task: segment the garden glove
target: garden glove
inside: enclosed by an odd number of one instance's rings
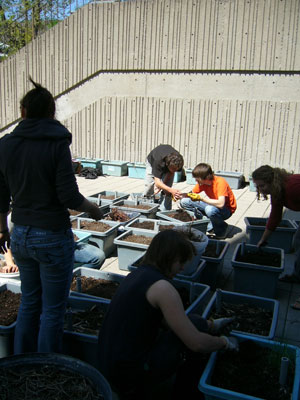
[[[188,193],[187,196],[193,201],[200,201],[201,199],[200,194],[194,193],[190,192],[192,193]]]
[[[239,351],[239,344],[238,340],[234,337],[230,336],[220,336],[226,340],[226,345],[225,350]]]
[[[213,319],[211,320],[212,324],[211,329],[210,327],[211,332],[216,333],[217,333],[220,331],[235,320],[235,317],[231,317],[229,318],[225,318]]]

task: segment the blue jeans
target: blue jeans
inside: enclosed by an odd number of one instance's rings
[[[74,241],[71,229],[55,232],[27,226],[15,225],[12,233],[11,242],[12,253],[20,271],[22,297],[17,319],[14,342],[14,350],[15,354],[27,352],[61,352],[62,346],[63,326],[67,300],[69,293],[73,267],[74,251]]]
[[[229,208],[225,207],[221,208],[221,209],[214,206],[208,204],[202,201],[193,201],[189,198],[183,198],[180,203],[183,208],[188,210],[194,212],[197,218],[202,218],[203,215],[206,215],[210,220],[210,221],[207,227],[207,231],[214,230],[215,234],[220,236],[224,234],[228,225],[224,221],[229,218],[232,214]]]
[[[154,187],[155,185],[154,180],[154,176],[152,172],[152,167],[150,163],[146,159],[146,168],[145,185],[144,189],[143,196],[152,196],[154,193]],[[161,211],[171,210],[172,208],[172,199],[170,194],[166,193],[162,190],[161,189],[159,203],[160,204],[159,209]],[[172,187],[174,178],[174,174],[171,175],[168,180],[164,179],[166,178],[166,174],[164,175],[163,175],[161,179],[167,186]]]
[[[101,265],[102,265],[105,259],[105,253],[101,249],[96,246],[86,243],[76,243],[75,247],[74,258],[74,262],[77,263],[84,264],[80,266],[89,268],[100,269]]]

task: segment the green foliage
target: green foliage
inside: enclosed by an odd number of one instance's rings
[[[13,54],[46,30],[52,27],[60,21],[69,16],[72,11],[71,5],[75,2],[69,0],[3,0],[0,4],[0,61]]]

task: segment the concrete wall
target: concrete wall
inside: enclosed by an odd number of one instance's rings
[[[299,147],[300,119],[299,115],[300,69],[299,19],[300,13],[300,2],[296,0],[147,0],[104,4],[89,4],[23,49],[15,56],[0,64],[0,116],[3,135],[18,118],[20,97],[30,88],[27,80],[28,74],[49,88],[57,97],[58,110],[57,117],[70,128],[74,136],[72,151],[77,155],[142,162],[152,147],[160,143],[170,143],[184,154],[186,167],[191,167],[202,161],[211,163],[214,169],[241,171],[246,175],[259,165],[267,163],[300,172]]]

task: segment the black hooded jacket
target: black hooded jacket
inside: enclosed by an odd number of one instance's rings
[[[72,138],[71,134],[59,121],[52,119],[23,119],[11,134],[6,135],[0,139],[0,213],[8,212],[10,200],[12,200],[12,223],[19,225],[26,225],[55,231],[69,228],[70,224],[68,208],[75,209],[83,202],[84,198],[79,191],[73,171],[69,146]]]

